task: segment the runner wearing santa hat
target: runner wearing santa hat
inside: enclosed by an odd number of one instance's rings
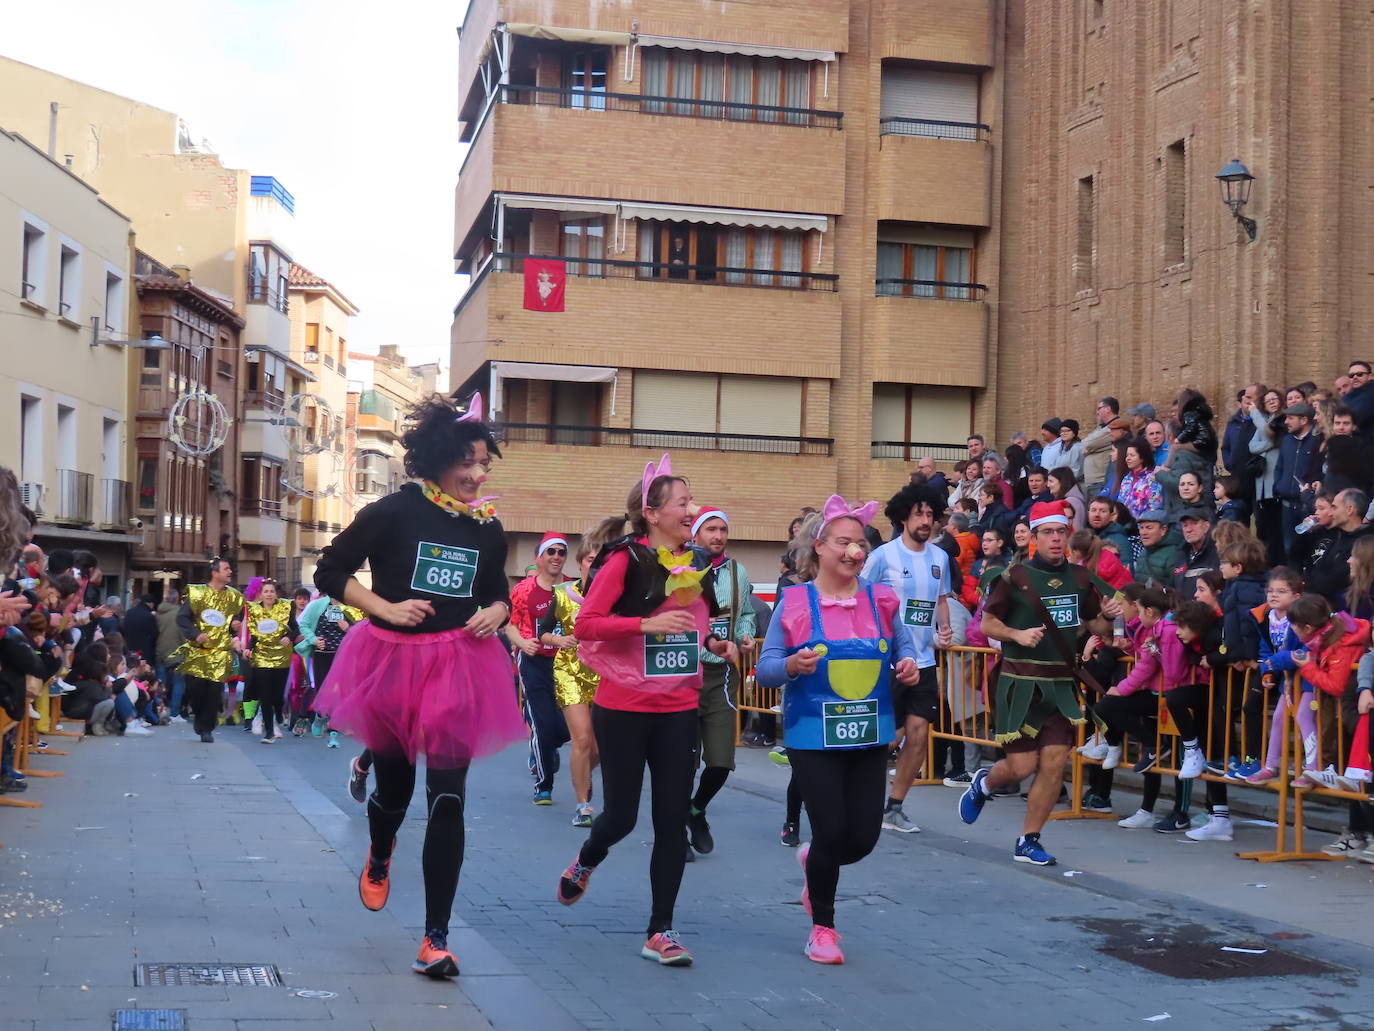
[[[703,680],[698,711],[699,748],[703,770],[687,817],[690,846],[705,855],[713,850],[714,844],[706,814],[706,807],[724,785],[735,764],[735,748],[738,725],[738,669],[710,652],[703,652]],[[715,594],[720,613],[711,619],[711,631],[719,638],[736,643],[741,653],[748,654],[754,650],[757,621],[749,600],[753,587],[742,565],[725,554],[729,539],[729,516],[719,508],[703,507],[692,523],[693,542],[710,557],[715,574]]]
[[[1002,642],[1002,658],[996,692],[996,739],[1007,755],[990,769],[979,769],[958,805],[963,822],[972,824],[997,788],[1015,784],[1034,774],[1022,833],[1013,849],[1014,861],[1043,866],[1057,862],[1040,844],[1040,835],[1063,785],[1063,772],[1075,735],[1074,725],[1085,722],[1078,692],[1077,636],[1083,626],[1105,640],[1111,636],[1113,619],[1122,612],[1111,588],[1083,568],[1065,560],[1071,516],[1065,501],[1035,503],[1029,517],[1036,546],[1035,557],[1009,567],[988,587],[981,629],[987,637]]]
[[[511,589],[511,620],[505,631],[512,645],[520,651],[519,670],[523,693],[525,718],[530,730],[530,770],[535,783],[533,797],[534,805],[551,805],[554,777],[559,767],[558,749],[570,740],[567,725],[556,699],[554,661],[558,647],[539,642],[537,624],[551,612],[554,601],[554,588],[564,581],[563,570],[569,552],[565,535],[551,531],[544,534],[536,550],[535,571]]]

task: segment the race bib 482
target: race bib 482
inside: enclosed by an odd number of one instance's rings
[[[418,546],[411,588],[426,593],[453,598],[470,598],[477,570],[478,551],[421,541]]]

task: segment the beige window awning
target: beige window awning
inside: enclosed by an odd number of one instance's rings
[[[612,200],[573,198],[506,193],[498,191],[495,196],[498,203],[508,208],[547,210],[572,213],[588,213],[615,214],[618,208],[617,202]]]
[[[826,231],[830,222],[826,215],[666,204],[652,204],[633,202],[619,204],[619,214],[622,219],[651,219],[725,225],[782,229]]]
[[[492,361],[490,369],[490,410],[495,413],[502,413],[502,381],[508,379],[590,383],[613,382],[618,374],[618,368],[506,361]],[[614,414],[614,394],[613,390],[611,414]]]
[[[833,62],[837,59],[836,51],[795,48],[670,36],[650,35],[640,33],[634,38],[639,47],[650,46],[701,51],[715,53],[793,59],[810,61]]]
[[[503,23],[498,26],[498,31],[503,29],[509,34],[535,38],[577,43],[619,46],[629,46],[633,38],[630,33],[595,29],[572,28],[529,23]]]

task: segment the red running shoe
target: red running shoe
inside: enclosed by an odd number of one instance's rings
[[[368,859],[359,877],[359,896],[366,909],[379,912],[385,905],[389,896],[389,870],[391,859],[380,861],[374,859],[369,848]]]
[[[413,970],[428,977],[439,979],[455,977],[459,975],[459,968],[457,958],[447,950],[446,934],[431,932],[423,938],[417,958],[412,965]]]

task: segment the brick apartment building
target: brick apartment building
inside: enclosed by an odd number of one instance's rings
[[[527,545],[557,511],[561,529],[575,532],[618,506],[648,454],[670,448],[701,502],[726,505],[755,577],[769,577],[788,518],[832,491],[885,499],[918,453],[954,458],[972,427],[1001,439],[1054,413],[1091,424],[1097,394],[1164,404],[1187,382],[1219,402],[1245,380],[1332,379],[1371,322],[1369,205],[1372,136],[1364,117],[1374,25],[1353,0],[1332,3],[1078,0],[828,0],[766,8],[744,3],[473,0],[460,33],[460,120],[468,151],[456,189],[455,260],[471,282],[452,323],[452,383],[488,392],[510,439],[493,488],[506,487],[502,519]],[[522,268],[529,257],[566,260],[566,311],[525,310]],[[1259,221],[1253,243],[1221,201],[1215,173],[1236,157],[1256,176],[1246,216]]]

